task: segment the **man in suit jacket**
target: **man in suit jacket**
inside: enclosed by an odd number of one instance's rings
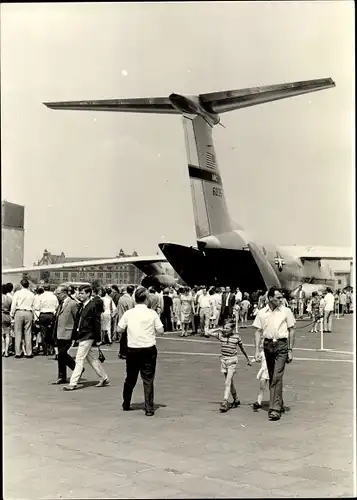
[[[122,295],[119,299],[118,304],[118,322],[126,311],[135,307],[135,302],[133,298],[134,288],[132,285],[128,285],[126,291],[126,293]],[[122,359],[126,359],[127,357],[128,346],[127,345],[127,334],[126,330],[121,333],[120,341],[119,358]]]
[[[231,288],[226,286],[225,291],[222,295],[221,317],[221,323],[229,317],[233,316],[233,310],[235,303],[235,295],[231,292]]]
[[[81,306],[77,314],[73,330],[72,338],[79,342],[77,351],[75,368],[72,374],[69,385],[62,388],[66,391],[70,391],[76,389],[81,376],[83,372],[84,361],[87,360],[90,365],[97,374],[99,378],[99,382],[95,387],[102,387],[110,384],[109,379],[98,358],[98,353],[94,350],[92,346],[100,342],[101,336],[101,321],[95,301],[91,300],[92,288],[87,285],[82,285],[79,290],[78,298],[81,302]]]
[[[54,385],[67,383],[66,370],[67,366],[73,371],[75,367],[75,360],[69,355],[68,351],[72,344],[72,333],[78,309],[78,304],[69,295],[68,287],[64,286],[59,286],[55,293],[59,302],[59,306],[55,315],[54,334],[58,348],[58,379],[52,384]]]

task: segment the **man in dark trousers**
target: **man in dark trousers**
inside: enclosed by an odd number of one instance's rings
[[[284,297],[280,289],[276,287],[271,287],[268,292],[267,296],[268,300],[268,305],[259,310],[252,325],[257,329],[255,335],[255,358],[257,362],[261,361],[260,351],[263,346],[269,377],[270,395],[269,414],[269,420],[279,420],[285,409],[283,402],[283,376],[286,363],[290,363],[293,359],[292,352],[294,345],[294,330],[295,320],[292,312],[289,308],[282,305]]]
[[[69,355],[68,351],[72,344],[72,334],[78,310],[78,304],[69,295],[67,286],[59,286],[55,293],[59,302],[59,306],[55,317],[54,334],[58,348],[58,379],[52,384],[55,385],[68,383],[67,379],[66,370],[67,366],[73,371],[75,367],[75,360]]]
[[[132,285],[128,285],[126,291],[119,299],[118,304],[118,322],[127,310],[131,309],[136,305],[133,298],[134,288]],[[126,330],[121,332],[120,340],[119,357],[121,359],[127,359],[127,334]],[[117,333],[119,334],[119,329],[117,329]]]
[[[235,303],[235,297],[234,293],[231,292],[231,289],[228,285],[225,289],[225,291],[222,295],[222,303],[221,310],[220,323],[223,324],[225,320],[233,316],[233,310]]]
[[[128,350],[126,364],[127,375],[124,383],[123,394],[123,411],[129,411],[133,391],[136,384],[139,372],[143,381],[145,402],[145,412],[146,416],[154,416],[154,380],[156,365],[157,354],[156,343],[156,334],[164,332],[163,325],[156,311],[148,308],[147,303],[149,298],[149,294],[145,288],[141,287],[135,291],[135,307],[125,312],[119,321],[118,328],[119,332],[121,333],[127,330],[128,342]]]
[[[72,339],[78,340],[78,348],[76,358],[76,365],[71,377],[69,385],[62,388],[66,391],[70,391],[76,389],[84,368],[84,362],[86,359],[99,377],[99,382],[95,387],[102,387],[110,385],[109,379],[98,359],[98,353],[93,348],[96,343],[100,343],[101,335],[101,322],[95,301],[91,300],[92,288],[87,285],[82,285],[79,290],[78,299],[82,303],[77,314],[74,326]]]

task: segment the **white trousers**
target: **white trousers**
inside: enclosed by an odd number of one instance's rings
[[[76,358],[76,364],[70,380],[70,385],[75,387],[78,383],[82,373],[84,363],[85,359],[96,372],[101,382],[102,381],[108,378],[108,377],[101,364],[98,358],[98,354],[92,346],[94,340],[85,340],[79,342]]]

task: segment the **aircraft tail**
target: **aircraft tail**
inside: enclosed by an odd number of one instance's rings
[[[209,235],[218,235],[232,230],[232,225],[228,211],[221,178],[216,158],[216,154],[212,137],[212,129],[202,116],[196,116],[192,118],[185,116],[183,118],[188,166],[197,238],[199,239]]]

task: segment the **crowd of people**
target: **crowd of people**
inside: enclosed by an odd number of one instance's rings
[[[258,311],[267,304],[267,292],[259,290],[250,294],[237,288],[233,292],[230,287],[209,287],[205,286],[183,287],[179,286],[162,289],[152,286],[149,290],[149,307],[157,312],[163,324],[164,332],[181,331],[181,337],[198,334],[208,337],[208,330],[222,325],[229,316],[234,318],[236,332],[239,328],[247,328],[249,319],[254,319]],[[58,359],[58,350],[53,333],[54,318],[59,305],[56,291],[52,292],[49,283],[44,283],[31,290],[20,285],[14,287],[10,282],[2,286],[3,336],[2,353],[6,358],[10,355],[31,357],[38,354],[53,355]],[[301,286],[293,296],[285,291],[283,302],[285,306],[289,307],[296,319],[310,318],[312,326],[311,332],[317,332],[320,321],[323,317],[323,330],[331,333],[333,313],[337,318],[353,312],[352,289],[332,291],[329,287],[323,292],[313,292],[311,297],[307,297]],[[120,343],[120,358],[125,359],[126,355],[125,338],[117,333],[118,321],[125,311],[135,305],[134,297],[136,286],[130,285],[126,288],[120,288],[116,284],[106,287],[92,287],[93,298],[97,301],[100,314],[101,332],[101,343],[111,345],[113,341]],[[79,289],[69,284],[67,294],[79,305]],[[16,344],[16,329],[21,330],[24,334]],[[16,291],[17,302],[11,306]],[[19,310],[16,323],[14,311]],[[31,298],[33,294],[33,304]]]
[[[129,286],[121,290],[115,285],[99,288],[83,285],[76,289],[72,286],[61,285],[53,292],[47,282],[31,291],[29,281],[24,278],[18,288],[9,283],[2,286],[2,343],[3,356],[7,357],[13,352],[16,358],[33,358],[34,354],[53,355],[58,362],[58,377],[52,384],[63,384],[66,391],[75,390],[85,370],[84,361],[88,362],[99,378],[98,387],[104,387],[111,383],[100,361],[105,357],[97,346],[115,341],[120,343],[119,358],[126,359],[127,374],[123,392],[123,410],[130,410],[130,401],[139,373],[143,379],[146,415],[154,415],[154,399],[153,384],[157,356],[155,335],[166,331],[179,330],[183,336],[200,332],[200,336],[215,337],[221,342],[221,370],[225,377],[224,399],[219,409],[224,413],[230,406],[227,399],[230,393],[233,398],[233,406],[238,406],[240,402],[233,380],[237,365],[239,348],[250,366],[250,361],[238,332],[239,328],[247,328],[248,317],[254,319],[252,326],[256,328],[255,345],[255,360],[262,363],[257,377],[260,382],[259,394],[253,406],[256,410],[260,409],[264,391],[269,379],[270,397],[269,419],[277,421],[284,410],[282,395],[282,380],[285,364],[291,362],[296,318],[303,318],[307,312],[313,326],[311,331],[317,331],[317,325],[322,320],[325,331],[331,332],[332,317],[334,312],[342,315],[352,312],[352,290],[332,292],[329,287],[322,293],[315,292],[307,299],[301,285],[293,297],[274,287],[265,292],[260,291],[250,294],[239,289],[199,286],[166,288],[160,291],[154,287],[149,288]],[[73,345],[78,347],[75,360],[68,352]],[[72,372],[69,384],[67,378],[67,366]]]

